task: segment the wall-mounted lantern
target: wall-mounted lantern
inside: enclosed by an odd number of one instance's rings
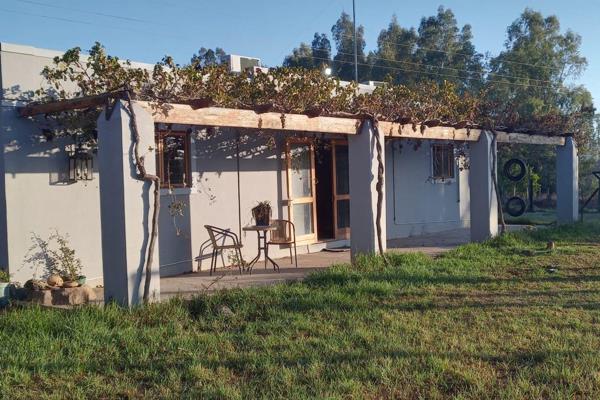
[[[93,157],[88,151],[81,148],[77,148],[69,157],[69,180],[73,182],[77,181],[86,180],[93,180]]]

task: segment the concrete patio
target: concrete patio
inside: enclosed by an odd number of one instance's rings
[[[163,300],[175,296],[190,297],[199,293],[224,289],[271,285],[284,282],[301,280],[309,274],[337,264],[350,263],[350,252],[348,248],[338,251],[322,251],[315,253],[298,255],[298,268],[291,264],[289,257],[275,260],[280,266],[280,272],[275,272],[270,264],[266,270],[262,261],[256,264],[251,275],[246,273],[240,275],[237,269],[219,269],[211,277],[207,271],[185,274],[177,276],[161,278],[161,296]],[[422,252],[431,256],[435,256],[469,242],[470,230],[466,228],[388,241],[388,251],[401,252]]]

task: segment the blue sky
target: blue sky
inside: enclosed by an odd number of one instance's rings
[[[242,1],[144,0],[0,0],[0,41],[61,50],[76,46],[88,49],[95,40],[103,43],[111,54],[137,61],[156,63],[166,53],[185,63],[199,47],[223,47],[227,52],[258,57],[269,66],[278,65],[289,52],[302,41],[310,41],[315,31],[330,33],[330,28],[342,11],[351,12],[352,0],[246,0]],[[495,55],[502,49],[506,36],[506,28],[527,7],[558,16],[564,30],[570,29],[583,36],[582,52],[589,62],[588,69],[579,80],[591,90],[596,100],[600,104],[600,25],[597,20],[600,13],[600,0],[504,0],[500,1],[470,0],[421,0],[417,1],[385,0],[357,0],[357,21],[366,28],[367,49],[374,48],[379,31],[388,25],[392,15],[396,14],[402,26],[418,26],[421,17],[435,14],[440,4],[453,10],[460,25],[468,23],[473,27],[474,41],[478,51]]]

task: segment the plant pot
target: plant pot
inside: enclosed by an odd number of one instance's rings
[[[80,286],[78,281],[65,281],[63,284],[63,288],[72,288]]]
[[[270,219],[272,211],[271,207],[267,202],[263,202],[256,206],[252,210],[252,214],[254,219],[257,226],[270,226]]]
[[[6,282],[0,282],[0,306],[4,306],[4,305],[8,304],[10,296],[10,283]]]
[[[267,215],[263,215],[256,218],[255,217],[256,225],[259,226],[269,226],[270,224],[270,218],[268,214]]]
[[[77,281],[78,282],[80,286],[82,286],[86,284],[86,276],[81,275],[81,277],[80,275]]]

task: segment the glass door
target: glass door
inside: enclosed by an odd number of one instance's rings
[[[294,223],[296,231],[297,242],[316,242],[316,211],[314,146],[311,140],[289,140],[286,144],[287,179],[288,201],[288,213],[290,220]]]
[[[333,148],[332,155],[333,153],[334,197],[333,205],[334,211],[334,221],[336,232],[336,238],[341,239],[348,239],[350,236],[350,205],[349,182],[349,168],[348,147],[347,142],[335,141],[332,144]]]

